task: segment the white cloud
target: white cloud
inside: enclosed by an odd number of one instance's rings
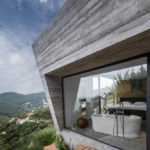
[[[17,5],[19,10],[21,11],[23,9],[22,6],[22,0],[17,0]]]
[[[40,78],[39,73],[37,68],[32,50],[33,49],[22,41],[14,34],[6,30],[2,30],[4,31],[0,31],[0,79],[0,93],[4,92],[11,91],[22,93],[24,94],[38,92],[43,91],[43,89]]]
[[[21,55],[16,53],[12,53],[8,54],[10,64],[14,64],[15,65],[19,64],[23,64],[24,61]]]
[[[47,3],[48,0],[38,0],[42,3]]]
[[[17,3],[11,3],[13,8],[18,8],[16,9],[22,10],[22,13],[26,13],[25,10],[32,9],[31,11],[34,12],[35,18],[37,17],[38,20],[38,24],[35,20],[31,20],[27,21],[28,20],[24,18],[24,20],[26,21],[18,23],[17,21],[15,32],[13,27],[12,29],[8,26],[8,24],[6,28],[6,23],[0,22],[0,26],[5,28],[0,28],[0,93],[8,91],[12,91],[26,94],[36,92],[43,91],[43,87],[42,86],[41,81],[38,70],[36,64],[34,56],[32,51],[31,44],[32,43],[34,38],[37,37],[37,30],[35,30],[27,26],[26,27],[26,23],[35,25],[37,24],[38,30],[42,28],[47,24],[47,14],[54,12],[54,14],[57,12],[66,0],[21,0],[17,0]],[[24,1],[29,2],[25,8],[24,4]],[[22,21],[19,17],[18,21]],[[40,7],[40,12],[39,10]]]

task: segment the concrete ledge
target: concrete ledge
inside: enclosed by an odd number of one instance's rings
[[[92,147],[98,150],[120,150],[109,145],[107,145],[98,141],[92,139],[87,137],[74,132],[66,129],[63,129],[62,132],[61,132],[66,142],[71,145],[71,148],[75,148],[76,146],[83,145],[91,146],[92,144]]]

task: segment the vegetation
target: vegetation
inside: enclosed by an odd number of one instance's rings
[[[19,125],[16,124],[16,121],[4,123],[1,125],[0,126],[0,150],[43,150],[43,147],[49,145],[53,143],[56,143],[58,150],[69,150],[69,149],[68,145],[64,142],[63,138],[59,135],[57,135],[52,123],[51,118],[50,112],[48,108],[40,108],[35,111],[34,114],[30,119],[34,121],[35,119],[35,122],[27,122],[23,124]],[[23,114],[19,116],[22,118],[25,118],[26,116],[27,115]]]
[[[33,141],[34,143],[38,143],[39,145],[44,146],[49,145],[55,142],[56,136],[56,132],[54,128],[49,128],[51,129],[47,129],[42,131],[35,135],[33,139],[35,139]]]
[[[43,147],[53,143],[56,140],[53,137],[57,134],[54,132],[54,128],[53,127],[49,127],[47,128],[46,128],[42,130],[35,132],[32,134],[31,134],[29,138],[27,138],[23,141],[19,142],[15,149],[16,150],[43,150]],[[21,146],[24,145],[23,147]]]
[[[114,83],[115,85],[116,88],[122,81],[129,81],[133,84],[135,85],[132,87],[138,88],[134,90],[141,90],[143,89],[143,85],[142,85],[145,80],[146,83],[147,72],[146,68],[143,67],[145,66],[141,65],[142,66],[138,69],[140,70],[135,71],[133,68],[131,71],[129,70],[126,71],[124,75],[121,75],[121,73],[118,73],[116,77],[115,76],[113,77],[116,82]]]
[[[42,108],[43,102],[41,101],[45,98],[44,93],[39,93],[35,94],[25,95],[9,92],[11,93],[6,93],[0,94],[0,150],[43,150],[43,147],[49,145],[53,143],[56,143],[58,150],[69,150],[68,146],[67,145],[64,141],[62,137],[57,135],[55,130],[53,126],[52,119],[49,109],[50,108]],[[32,110],[34,110],[33,114],[30,118],[30,120],[22,124],[17,124],[15,119],[12,123],[7,121],[12,118],[16,118],[23,119],[27,117],[25,113],[32,112]]]
[[[118,71],[117,73],[118,74],[113,76],[113,82],[115,83],[111,85],[113,86],[107,87],[106,93],[105,91],[104,96],[107,100],[107,104],[110,105],[114,105],[116,101],[115,102],[116,93],[116,89],[118,89],[120,85],[122,85],[124,83],[130,83],[131,85],[131,92],[146,92],[147,69],[146,68],[144,65],[143,65],[136,67],[132,68],[128,68],[128,69],[122,71]],[[98,97],[94,97],[92,100],[93,104],[93,108],[96,108],[96,106],[98,103]]]
[[[65,142],[62,136],[60,135],[56,136],[56,139],[55,139],[58,150],[69,150],[69,147]]]
[[[51,115],[49,109],[50,108],[41,108],[36,110],[31,118],[32,119],[42,119],[46,120],[51,119]]]
[[[91,99],[92,101],[92,108],[97,108],[95,107],[99,106],[100,96],[96,96]]]
[[[6,134],[1,134],[0,141],[1,141],[0,143],[2,143],[1,146],[2,147],[8,150],[11,150],[15,148],[16,144],[17,144],[21,141],[22,141],[26,138],[32,133],[36,131],[38,131],[47,127],[48,127],[48,124],[44,123],[45,122],[39,123],[31,122],[27,122],[21,125],[16,125],[16,123],[14,122],[10,123],[8,123],[2,126],[0,126],[0,133],[4,132]]]
[[[56,134],[56,132],[54,128],[52,127],[48,127],[50,128],[47,128],[38,132],[35,132],[29,139],[19,143],[17,146],[18,147],[14,150],[43,150],[43,147],[46,146],[51,145],[49,144],[55,143],[58,149],[59,150],[69,150],[69,149],[68,145],[67,145],[62,137],[62,136]],[[25,146],[22,146],[23,145]]]
[[[40,93],[25,95],[12,92],[10,92],[6,93],[0,94],[0,123],[4,123],[7,120],[13,117],[17,117],[21,114],[23,114],[27,112],[31,112],[31,110],[34,110],[42,106],[43,104],[42,99],[46,98],[45,97],[44,93]]]

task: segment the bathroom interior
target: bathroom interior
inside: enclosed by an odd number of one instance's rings
[[[141,58],[135,59],[123,62],[108,66],[103,67],[63,78],[64,103],[65,127],[68,129],[83,135],[105,143],[113,146],[123,150],[146,150],[146,116],[147,106],[146,102],[147,86],[147,60],[146,56]]]

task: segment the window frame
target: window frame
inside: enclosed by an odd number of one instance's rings
[[[66,126],[65,111],[65,106],[64,89],[64,79],[72,76],[84,73],[98,69],[100,69],[112,66],[126,62],[140,58],[145,57],[147,58],[147,98],[146,96],[147,102],[147,109],[146,116],[150,115],[150,53],[147,53],[145,54],[133,57],[119,61],[112,63],[108,64],[98,67],[83,71],[72,74],[65,76],[64,75],[61,79],[62,89],[62,96],[63,112],[63,117],[64,129],[70,130],[71,131],[75,133],[77,133],[81,135],[89,138],[104,144],[111,146],[120,150],[125,150],[111,144],[109,144],[103,141],[98,140],[95,138],[82,134],[79,132],[72,130]],[[150,137],[150,117],[147,117],[146,124],[146,150],[150,150],[150,143],[149,145]]]

